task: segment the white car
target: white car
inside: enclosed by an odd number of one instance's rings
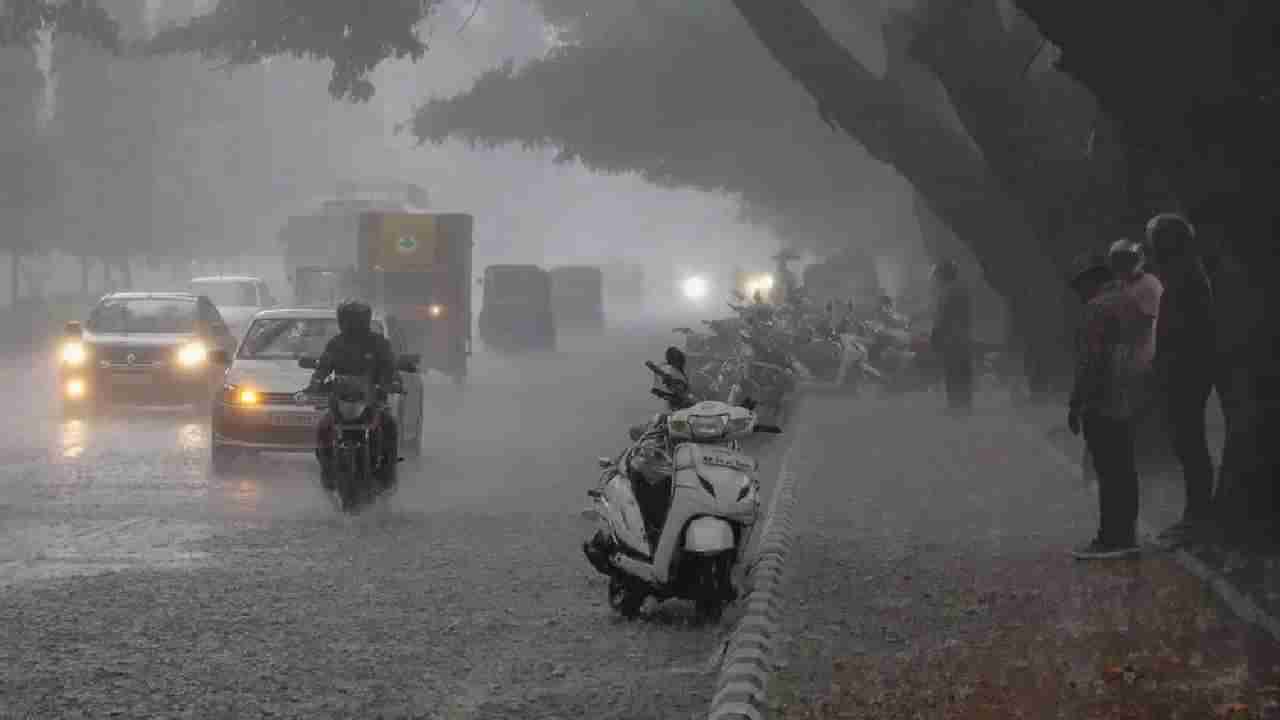
[[[332,308],[269,309],[256,314],[225,375],[223,388],[213,404],[211,450],[214,473],[223,473],[235,456],[260,452],[310,452],[316,448],[316,428],[326,409],[316,407],[311,400],[301,401],[295,396],[308,385],[312,372],[298,366],[300,356],[319,357],[328,341],[338,333],[336,310]],[[399,451],[408,458],[418,455],[422,439],[424,383],[420,373],[399,372],[405,394],[389,396],[391,411],[399,424]],[[397,358],[408,356],[404,336],[394,318],[375,311],[373,329],[387,337]]]
[[[261,310],[274,307],[276,303],[264,281],[257,277],[245,276],[212,276],[192,279],[189,289],[194,295],[208,297],[214,304],[238,341],[242,337],[254,315]]]

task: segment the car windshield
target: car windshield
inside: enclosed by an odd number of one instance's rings
[[[100,333],[187,333],[193,331],[197,314],[197,304],[194,299],[168,298],[118,298],[103,301],[92,311],[88,324],[89,331]]]
[[[249,329],[240,347],[237,357],[245,359],[296,359],[303,356],[318,356],[322,354],[328,341],[339,333],[336,317],[313,318],[262,318],[255,321]],[[374,331],[385,335],[384,327],[375,319],[371,324]]]
[[[242,306],[253,307],[258,305],[256,289],[254,283],[245,281],[218,281],[214,282],[202,282],[192,283],[192,292],[208,297],[217,307],[231,307]]]

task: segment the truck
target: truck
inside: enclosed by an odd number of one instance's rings
[[[552,305],[551,275],[545,270],[535,265],[506,264],[486,266],[482,280],[483,290],[483,305],[479,319],[479,329],[482,341],[489,350],[502,354],[516,354],[532,351],[547,351],[556,349],[557,332]]]
[[[421,368],[436,370],[461,383],[466,379],[472,327],[471,284],[474,218],[469,214],[427,212],[409,203],[379,203],[352,193],[324,203],[317,211],[288,219],[279,236],[296,304],[304,306],[332,306],[346,298],[359,298],[384,311],[398,326],[409,344],[407,352],[421,354]]]
[[[556,328],[561,331],[597,334],[604,330],[605,324],[603,272],[597,266],[562,266],[551,269],[552,306]]]

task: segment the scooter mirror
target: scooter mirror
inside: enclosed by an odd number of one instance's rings
[[[629,431],[629,436],[633,442],[639,441],[644,435],[644,429],[637,427],[632,427]]]
[[[598,457],[598,466],[602,469],[606,469],[610,468],[614,466],[613,460],[607,457]]]

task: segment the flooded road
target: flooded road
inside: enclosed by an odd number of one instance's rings
[[[578,514],[598,473],[596,457],[617,453],[627,441],[627,428],[658,410],[643,361],[659,358],[672,337],[653,329],[564,342],[557,353],[509,358],[474,356],[471,385],[461,391],[444,382],[428,386],[422,459],[402,465],[401,488],[386,507],[352,518],[337,516],[318,488],[314,458],[308,455],[265,455],[239,462],[225,478],[209,472],[209,421],[188,409],[122,409],[100,418],[63,421],[51,400],[52,374],[39,357],[29,358],[1,391],[25,416],[9,415],[0,425],[0,665],[0,693],[13,710],[41,716],[105,715],[118,706],[137,713],[257,716],[265,712],[305,717],[662,717],[705,709],[712,686],[708,659],[731,625],[700,627],[690,622],[693,608],[675,600],[652,608],[641,622],[620,623],[605,604],[605,580],[588,566],[579,546],[587,533]],[[762,481],[772,483],[776,461],[766,452]],[[162,688],[154,693],[135,684],[144,673]]]

